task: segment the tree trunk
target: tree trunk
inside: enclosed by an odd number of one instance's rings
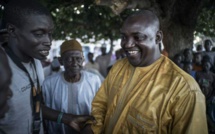
[[[194,32],[195,27],[197,23],[197,19],[200,12],[207,0],[95,0],[98,5],[104,5],[108,6],[112,9],[114,13],[118,14],[121,12],[126,8],[141,8],[150,9],[154,11],[156,13],[160,20],[161,25],[161,29],[163,32],[164,36],[163,43],[165,48],[168,53],[170,58],[173,58],[174,55],[181,52],[186,48],[192,48],[193,44]]]
[[[110,45],[113,46],[114,44],[113,43],[114,41],[112,37],[108,38],[110,39]]]
[[[181,52],[186,48],[192,48],[193,44],[193,36],[194,26],[190,27],[183,26],[182,24],[173,23],[168,26],[166,26],[163,23],[164,27],[161,28],[163,32],[164,35],[163,40],[164,47],[168,53],[168,56],[171,58],[173,58],[175,54],[177,54]]]

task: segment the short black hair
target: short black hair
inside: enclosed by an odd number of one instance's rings
[[[204,46],[205,45],[207,44],[212,45],[212,41],[208,39],[207,38],[204,42]]]
[[[153,21],[153,23],[157,23],[157,26],[159,30],[160,28],[160,22],[158,17],[155,12],[154,12],[151,10],[145,9],[143,9],[139,11],[134,13],[135,14],[130,15],[126,20],[129,20],[131,18],[142,15],[148,16],[148,20],[152,23]]]
[[[202,50],[203,48],[204,47],[200,44],[196,46],[197,51],[198,50]]]
[[[51,15],[47,8],[46,8],[41,4],[35,0],[11,0],[11,1],[7,3],[3,12],[3,23],[7,25],[9,23],[19,27],[23,26],[25,22],[25,18],[31,15],[46,15],[51,17]]]
[[[206,62],[209,62],[211,66],[213,65],[212,62],[212,58],[211,60],[210,56],[206,55],[204,55],[202,59],[202,64]]]
[[[189,48],[185,48],[183,52],[184,55],[187,51],[190,51],[192,54],[192,50]]]

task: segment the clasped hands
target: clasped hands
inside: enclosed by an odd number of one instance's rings
[[[63,118],[64,118],[65,124],[69,126],[78,132],[81,133],[81,132],[87,124],[87,122],[96,123],[95,118],[93,116],[87,115],[79,115],[65,114]]]

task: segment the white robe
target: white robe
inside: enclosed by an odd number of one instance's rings
[[[101,84],[101,82],[98,76],[92,73],[85,71],[81,71],[81,80],[75,83],[70,83],[65,80],[63,76],[64,72],[48,77],[44,82],[42,87],[45,105],[50,108],[66,113],[69,113],[77,115],[89,115],[91,112],[91,103],[93,99]],[[64,134],[71,133],[71,130],[66,126],[62,124],[60,125],[55,122],[48,121],[48,125],[47,125],[49,133],[52,134],[60,134],[58,133]]]

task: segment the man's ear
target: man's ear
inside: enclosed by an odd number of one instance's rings
[[[158,32],[157,30],[156,37],[156,44],[158,44],[162,41],[163,37],[163,32],[159,30]]]
[[[7,24],[7,31],[10,36],[15,37],[16,37],[15,30],[16,29],[14,25],[12,24]]]

